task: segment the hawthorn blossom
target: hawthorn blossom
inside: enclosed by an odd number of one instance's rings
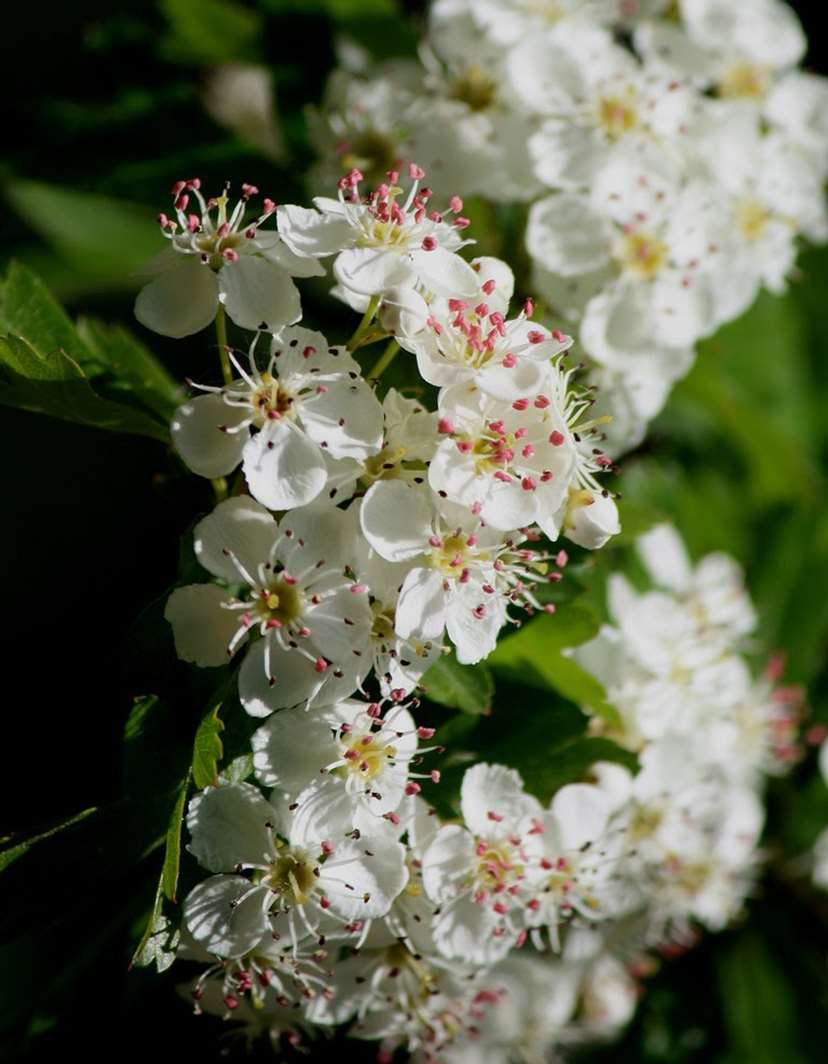
[[[265,199],[262,213],[252,219],[247,217],[248,202],[259,192],[253,185],[243,184],[241,197],[230,210],[227,188],[220,196],[205,200],[201,192],[199,178],[173,184],[174,220],[163,213],[158,217],[162,233],[171,245],[147,269],[158,276],[140,291],[135,303],[135,315],[145,327],[175,339],[197,333],[212,322],[220,305],[241,328],[256,330],[263,326],[275,330],[302,317],[299,293],[291,278],[317,276],[325,273],[314,259],[294,255],[275,231],[262,231],[261,226],[277,209],[272,200]],[[191,212],[193,199],[199,213]]]
[[[418,793],[421,787],[416,778],[430,780],[431,775],[415,770],[423,755],[417,752],[419,734],[429,735],[430,729],[418,729],[406,706],[345,700],[330,706],[287,709],[273,715],[251,737],[256,775],[263,785],[276,787],[288,798],[295,801],[300,793],[313,800],[325,820],[333,834],[343,834],[356,828],[367,833],[378,830],[377,820],[384,818],[392,822],[405,796]]]
[[[429,208],[431,190],[419,185],[426,172],[412,162],[409,167],[411,186],[401,205],[398,201],[405,191],[398,185],[399,171],[390,171],[385,182],[363,199],[358,192],[362,174],[355,169],[339,182],[339,200],[315,197],[316,211],[289,205],[280,208],[277,219],[281,238],[295,255],[315,259],[335,255],[334,276],[342,287],[359,295],[377,296],[394,287],[419,285],[428,292],[452,298],[474,295],[476,284],[472,269],[456,252],[469,242],[460,235],[469,222],[458,213],[463,204],[452,199],[445,213]],[[445,221],[446,214],[455,216],[452,222]]]
[[[401,585],[395,613],[395,631],[402,639],[414,637],[425,642],[440,640],[445,629],[455,646],[459,662],[472,664],[484,658],[493,649],[509,603],[542,610],[532,589],[544,579],[546,554],[519,546],[523,533],[512,537],[483,525],[473,512],[444,500],[437,509],[431,495],[396,481],[375,483],[363,500],[360,517],[363,533],[373,549],[389,562],[406,562],[410,568]]]
[[[179,657],[202,666],[221,666],[246,643],[250,644],[239,671],[239,696],[246,710],[253,716],[265,716],[274,710],[312,699],[323,704],[351,695],[371,666],[366,650],[372,618],[364,588],[348,575],[351,524],[344,513],[331,506],[301,508],[276,521],[260,504],[249,498],[235,497],[220,504],[194,528],[194,547],[199,562],[225,585],[199,584],[176,589],[169,598],[164,614],[172,625]]]
[[[267,357],[257,356],[258,337],[252,342],[247,369],[231,354],[240,377],[220,388],[197,386],[209,394],[192,399],[177,409],[172,422],[172,438],[181,457],[194,472],[213,478],[228,475],[240,462],[252,496],[272,510],[285,510],[311,503],[329,483],[329,458],[362,461],[379,452],[382,442],[382,411],[378,400],[360,375],[359,366],[343,348],[330,347],[322,334],[300,327],[290,327],[272,336]]]
[[[252,784],[224,784],[199,793],[190,803],[186,822],[191,835],[190,851],[213,876],[194,887],[184,902],[184,921],[192,937],[212,953],[226,957],[240,957],[256,947],[274,929],[270,917],[283,917],[293,944],[330,921],[345,926],[383,916],[407,881],[403,846],[385,835],[331,841],[310,834],[279,797],[269,803]]]

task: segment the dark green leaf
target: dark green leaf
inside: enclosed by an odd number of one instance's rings
[[[74,325],[64,310],[37,276],[18,262],[12,262],[0,290],[0,334],[8,333],[23,338],[44,358],[54,352],[62,351],[89,375],[99,369],[96,358],[83,341]]]
[[[165,421],[169,419],[175,409],[184,399],[183,391],[166,369],[144,345],[122,326],[109,326],[94,319],[84,318],[78,322],[78,333],[109,372],[128,390],[132,392]]]
[[[238,756],[229,763],[221,772],[222,778],[232,783],[244,782],[253,772],[253,757],[252,753],[246,753]]]
[[[442,656],[426,673],[420,682],[427,697],[433,702],[454,708],[473,714],[489,713],[494,692],[494,683],[491,673],[486,664],[482,663],[472,666],[462,665],[457,662],[455,654],[451,652]]]
[[[79,365],[61,349],[42,354],[29,341],[13,336],[0,338],[0,404],[39,413],[84,425],[116,432],[147,436],[165,443],[170,438],[166,427],[149,415],[128,406],[103,398],[94,391]]]
[[[154,906],[143,935],[133,955],[130,966],[143,967],[154,963],[157,971],[161,973],[171,966],[175,959],[180,934],[164,911],[164,896],[162,886],[163,879],[159,883],[155,898]]]

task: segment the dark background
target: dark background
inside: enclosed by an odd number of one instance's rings
[[[122,787],[121,735],[132,699],[147,680],[125,647],[134,621],[176,578],[178,540],[205,499],[160,445],[137,438],[100,433],[2,407],[0,430],[5,503],[3,520],[5,693],[2,774],[4,833],[26,829],[118,798]],[[22,177],[162,208],[171,181],[197,172],[206,183],[252,180],[279,201],[302,196],[301,173],[309,157],[302,135],[300,107],[318,97],[333,61],[330,20],[321,4],[259,3],[264,18],[258,53],[274,72],[280,112],[294,157],[289,169],[267,162],[213,124],[197,103],[201,65],[165,54],[166,21],[151,3],[85,1],[78,4],[16,4],[8,11],[0,41],[4,87],[2,182]],[[81,926],[68,942],[32,936],[3,953],[9,1015],[5,1046],[10,1058],[34,1060],[75,1051],[87,1058],[220,1060],[219,1028],[212,1020],[193,1021],[171,991],[172,978],[125,971],[135,915],[129,880],[115,881],[124,898],[100,897],[81,853],[44,872],[49,889],[36,894],[52,910],[81,883],[90,903],[77,919],[89,921],[88,935],[105,939],[91,967],[76,952],[87,933]],[[605,1061],[731,1061],[716,982],[724,969],[733,975],[722,994],[739,993],[738,981],[752,979],[751,956],[772,950],[783,972],[796,964],[802,940],[828,955],[826,924],[814,920],[810,899],[799,905],[795,886],[771,879],[754,909],[765,938],[708,940],[653,983],[644,1016],[623,1044],[594,1055]],[[68,308],[131,323],[131,295],[122,291],[105,294],[80,286]],[[38,228],[9,208],[0,212],[0,239],[7,255],[30,252],[40,239]],[[795,6],[812,42],[807,64],[821,73],[828,67],[821,4],[799,2]],[[178,344],[152,336],[134,327],[181,377],[198,366],[202,356],[197,342]],[[827,1027],[824,999],[797,996],[789,1022],[801,1026]],[[714,952],[733,949],[731,968],[712,965]],[[407,4],[407,19],[415,19],[419,4]]]

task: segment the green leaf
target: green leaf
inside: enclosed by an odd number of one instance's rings
[[[553,615],[545,614],[530,621],[517,633],[503,640],[487,660],[496,673],[528,685],[555,691],[576,704],[595,713],[613,724],[621,723],[618,711],[608,703],[603,685],[575,661],[562,653],[563,648],[580,645],[597,635],[601,622],[598,614],[581,602],[572,602]]]
[[[51,246],[52,251],[71,269],[86,278],[88,286],[97,289],[133,291],[146,283],[147,278],[136,273],[166,246],[159,235],[155,212],[148,207],[100,195],[37,182],[15,181],[5,187],[6,198],[19,216]],[[10,330],[25,335],[22,330]]]
[[[181,852],[181,835],[184,812],[190,781],[190,773],[182,782],[170,818],[165,839],[165,855],[161,878],[161,888],[165,896],[171,901],[175,902],[180,868]]]
[[[9,333],[27,340],[43,357],[54,351],[61,351],[88,373],[99,368],[94,355],[82,340],[70,318],[38,277],[21,264],[13,261],[0,288],[0,333]]]
[[[184,401],[185,396],[181,387],[157,358],[122,325],[108,325],[95,319],[83,318],[78,321],[78,333],[108,372],[114,376],[118,384],[134,394],[165,421],[169,420],[176,407]]]
[[[261,14],[230,0],[199,0],[198,4],[189,0],[160,0],[160,7],[169,24],[170,33],[164,38],[163,51],[166,56],[177,61],[208,64],[257,59],[259,51],[258,42],[261,38]]]
[[[97,807],[91,807],[36,834],[28,837],[18,842],[15,835],[7,836],[0,840],[0,871],[4,870],[25,854],[31,848],[43,840],[51,837],[63,831],[84,820],[98,811]]]
[[[153,909],[141,939],[130,962],[130,967],[145,967],[154,963],[157,971],[161,973],[170,967],[175,960],[180,934],[164,911],[163,876],[157,888]]]
[[[471,666],[460,665],[453,651],[444,655],[430,667],[420,682],[430,700],[438,704],[458,709],[471,714],[484,714],[489,713],[494,692],[494,682],[490,671],[484,663]]]
[[[79,364],[62,350],[54,350],[45,355],[27,340],[14,336],[0,338],[0,404],[46,415],[86,426],[122,433],[141,435],[166,443],[170,436],[166,427],[149,415],[131,407],[103,398],[94,391]]]
[[[225,726],[219,715],[225,697],[223,693],[204,715],[196,733],[193,747],[192,774],[195,786],[199,789],[215,785],[218,779],[218,765],[223,755],[223,744],[220,736]]]
[[[245,781],[248,777],[252,775],[254,766],[252,753],[246,753],[240,755],[232,760],[221,772],[221,777],[231,783],[237,783]]]

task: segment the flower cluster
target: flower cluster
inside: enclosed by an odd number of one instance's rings
[[[337,198],[318,198],[313,208],[272,203],[247,218],[259,190],[247,185],[232,208],[227,193],[205,200],[197,178],[173,186],[174,216],[161,215],[161,230],[171,245],[135,304],[139,319],[163,334],[187,336],[216,318],[224,384],[202,386],[173,414],[171,439],[189,470],[213,482],[219,502],[193,529],[193,548],[206,580],[175,588],[165,608],[179,658],[207,669],[236,664],[239,702],[260,723],[251,740],[254,782],[225,778],[195,795],[186,811],[191,852],[209,875],[190,892],[183,905],[182,954],[208,965],[191,990],[199,1010],[217,1011],[291,1041],[349,1022],[353,1035],[434,1058],[447,1045],[473,1037],[488,1008],[503,996],[486,975],[526,940],[559,946],[561,926],[600,919],[609,886],[606,831],[613,804],[595,783],[565,786],[547,807],[525,792],[516,771],[478,763],[464,775],[460,824],[441,824],[425,797],[441,780],[434,728],[417,722],[417,688],[427,669],[451,648],[463,665],[484,660],[515,613],[554,612],[548,593],[567,561],[558,537],[595,550],[620,529],[615,501],[596,478],[613,467],[600,446],[593,391],[577,389],[565,361],[571,338],[536,321],[531,298],[512,314],[513,274],[500,259],[461,257],[469,224],[457,195],[437,210],[420,166],[410,163],[406,188],[395,170],[366,194],[356,168],[339,181]],[[363,315],[349,341],[335,344],[304,325],[296,278],[322,275],[331,261],[335,296]],[[391,387],[379,401],[376,381],[401,349],[435,409]],[[255,333],[244,356],[226,344],[225,317]],[[364,348],[384,339],[388,345],[367,377],[358,359]]]
[[[323,157],[370,171],[413,153],[428,163],[433,181],[497,203],[531,203],[526,233],[534,290],[578,331],[578,342],[593,366],[593,380],[606,388],[605,408],[615,416],[609,443],[615,454],[637,444],[674,384],[692,365],[696,343],[745,311],[762,287],[780,293],[794,267],[799,237],[822,241],[828,233],[823,187],[828,171],[828,82],[799,68],[807,43],[793,11],[780,0],[681,0],[677,3],[582,0],[541,4],[515,0],[434,0],[421,64],[409,61],[334,73],[326,102],[312,117],[316,144]],[[336,169],[327,160],[317,178]]]
[[[620,765],[597,765],[593,771],[616,804],[613,818],[626,837],[626,860],[616,879],[617,901],[623,914],[639,913],[644,941],[686,940],[692,920],[714,931],[724,926],[737,914],[751,885],[758,860],[756,848],[765,817],[761,797],[766,776],[783,772],[798,760],[802,694],[799,688],[778,686],[782,663],[774,658],[760,679],[753,680],[740,649],[755,626],[755,616],[736,563],[723,554],[708,555],[693,569],[674,529],[662,524],[639,538],[636,548],[655,589],[640,593],[620,573],[610,577],[608,596],[612,624],[604,626],[594,640],[575,649],[575,658],[601,680],[619,716],[616,722],[593,718],[596,732],[608,733],[637,753],[641,768],[634,778]]]

